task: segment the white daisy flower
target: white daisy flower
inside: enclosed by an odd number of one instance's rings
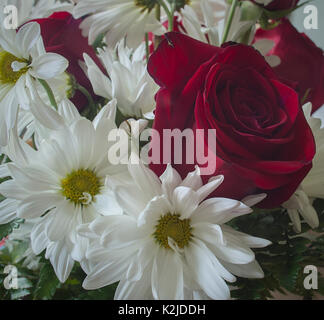
[[[118,41],[127,36],[127,45],[134,48],[138,46],[143,40],[146,32],[152,32],[159,35],[163,34],[164,30],[159,21],[156,20],[154,7],[159,3],[155,0],[99,0],[83,0],[78,2],[74,10],[74,17],[77,18],[90,14],[90,16],[86,17],[80,26],[82,28],[84,35],[89,37],[89,43],[92,44],[100,34],[107,33],[109,40],[107,44],[113,49]]]
[[[125,117],[130,117],[141,118],[144,116],[148,118],[152,118],[155,107],[155,101],[154,97],[159,88],[147,72],[147,68],[145,60],[145,43],[138,47],[135,51],[126,47],[122,40],[116,48],[116,50],[107,49],[103,50],[99,50],[99,56],[109,76],[105,75],[91,58],[85,53],[84,58],[87,68],[87,73],[96,94],[108,99],[116,98],[118,103],[117,107]]]
[[[15,122],[19,104],[25,108],[28,103],[28,98],[26,94],[26,82],[30,78],[37,79],[48,80],[64,72],[68,65],[68,61],[63,57],[54,53],[46,53],[43,44],[40,32],[40,28],[38,24],[33,22],[27,24],[20,28],[18,32],[14,30],[5,30],[0,27],[0,145],[5,146],[8,141],[8,132],[13,127]]]
[[[81,117],[77,118],[71,125],[67,126],[60,115],[46,114],[45,109],[41,108],[39,119],[44,118],[41,123],[46,123],[48,127],[56,122],[56,130],[52,130],[50,137],[42,140],[37,151],[13,134],[11,136],[7,150],[7,154],[13,162],[0,166],[0,177],[8,176],[13,179],[3,182],[0,186],[0,193],[8,199],[0,202],[0,224],[6,223],[17,217],[29,220],[37,217],[41,217],[31,232],[31,245],[35,254],[39,254],[46,248],[46,258],[50,259],[59,280],[63,282],[67,279],[75,260],[83,262],[87,241],[76,233],[77,226],[91,221],[101,214],[119,214],[121,211],[108,189],[103,185],[107,175],[115,175],[125,171],[125,166],[119,165],[111,165],[108,160],[107,154],[109,146],[108,137],[109,132],[115,129],[115,101],[112,101],[100,111],[93,122]],[[66,105],[65,118],[72,117],[77,113],[77,109],[71,110],[71,105]]]
[[[308,103],[303,106],[304,113],[309,125],[312,130],[315,139],[316,147],[316,153],[313,162],[313,167],[304,179],[299,187],[288,201],[283,204],[283,207],[287,209],[290,218],[293,223],[294,228],[297,233],[301,232],[301,224],[300,215],[311,228],[316,228],[319,224],[318,214],[312,205],[313,200],[316,198],[324,199],[324,129],[320,127],[323,122],[324,118],[318,118],[311,114],[312,108],[312,103]]]
[[[226,282],[236,281],[234,274],[242,277],[263,278],[263,273],[251,248],[258,248],[270,245],[269,241],[253,237],[235,230],[224,224],[233,218],[250,213],[252,210],[240,201],[223,198],[204,199],[222,183],[223,177],[219,175],[203,186],[198,167],[182,181],[180,175],[169,165],[160,178],[141,163],[129,165],[129,172],[135,184],[117,186],[114,191],[118,202],[126,214],[117,216],[101,217],[79,228],[79,233],[94,240],[86,253],[91,263],[82,287],[89,289],[97,289],[121,280],[115,294],[115,299],[229,299],[230,291]],[[255,196],[254,203],[262,200],[264,196]]]

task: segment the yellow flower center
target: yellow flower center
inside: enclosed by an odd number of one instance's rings
[[[63,195],[69,200],[73,202],[77,205],[87,205],[91,203],[96,195],[99,194],[102,185],[99,179],[94,172],[88,169],[79,169],[68,174],[65,178],[61,180],[61,190]]]
[[[12,63],[15,62],[24,63],[28,64],[28,61],[24,59],[18,58],[10,53],[5,51],[1,51],[0,54],[0,83],[3,84],[15,84],[22,74],[26,73],[28,69],[28,67],[24,67],[19,70],[19,71],[15,72],[12,68]]]
[[[192,236],[192,229],[190,223],[190,219],[179,219],[180,215],[168,213],[160,218],[155,228],[155,231],[153,235],[155,239],[160,246],[165,248],[170,249],[169,243],[168,242],[168,238],[172,238],[178,246],[179,248],[183,248],[188,245]]]

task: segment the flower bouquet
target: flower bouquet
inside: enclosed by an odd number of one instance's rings
[[[324,263],[324,132],[322,128],[324,96],[324,58],[322,49],[294,27],[289,18],[294,11],[305,10],[305,25],[316,27],[316,6],[308,2],[293,0],[78,0],[73,1],[41,0],[3,0],[0,9],[0,241],[0,299],[58,299],[177,300],[272,299],[277,293],[294,294],[309,300],[324,293],[324,281],[320,273]]]

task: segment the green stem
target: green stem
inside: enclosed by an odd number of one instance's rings
[[[155,17],[159,22],[161,18],[161,9],[160,4],[156,4],[155,11]]]
[[[308,88],[305,93],[301,101],[301,103],[303,106],[305,102],[309,96],[311,89],[312,88]]]
[[[148,64],[150,52],[149,49],[149,38],[148,33],[145,33],[145,40],[146,56],[146,60],[147,64]]]
[[[238,4],[238,0],[233,0],[231,6],[229,15],[226,24],[222,40],[222,45],[225,41],[226,42],[231,26],[234,16],[236,8]]]
[[[164,0],[157,0],[158,4],[159,3],[166,13],[168,18],[168,31],[173,31],[173,20],[175,9],[175,1],[172,2],[171,11],[168,8]]]
[[[38,79],[38,80],[45,90],[49,98],[51,104],[57,111],[58,107],[55,99],[55,97],[52,90],[46,81],[42,79]]]
[[[174,23],[174,14],[176,10],[176,1],[174,0],[173,1],[171,5],[171,10],[168,23],[168,31],[173,31]]]
[[[96,106],[93,100],[91,95],[86,88],[85,88],[79,84],[77,84],[76,87],[76,89],[80,91],[81,93],[85,95],[88,100],[91,110],[95,111],[96,110]]]
[[[171,16],[171,14],[165,2],[163,1],[165,0],[157,0],[157,1],[164,10],[169,18],[170,14]]]

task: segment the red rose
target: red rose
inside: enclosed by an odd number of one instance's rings
[[[280,65],[274,68],[275,71],[279,77],[296,83],[301,101],[308,91],[306,102],[310,101],[313,105],[314,112],[324,104],[324,61],[323,50],[319,48],[303,33],[299,33],[287,19],[283,19],[278,27],[270,30],[257,29],[255,40],[268,39],[274,41],[275,45],[268,55],[275,55],[280,57],[281,61]]]
[[[46,50],[48,52],[54,52],[60,54],[70,61],[67,71],[73,75],[78,83],[89,91],[94,98],[95,96],[90,82],[85,74],[79,64],[79,61],[83,61],[83,53],[87,53],[98,65],[101,65],[95,53],[95,51],[88,43],[88,39],[82,36],[79,26],[82,21],[81,19],[75,20],[70,13],[64,12],[57,12],[46,18],[33,20],[40,24],[41,32]],[[87,98],[79,91],[76,92],[72,100],[80,110],[88,104]]]
[[[217,129],[217,155],[213,153],[210,159],[218,164],[213,175],[224,174],[225,180],[214,196],[223,196],[241,200],[246,195],[265,191],[269,196],[262,202],[262,207],[276,207],[288,199],[293,193],[311,168],[315,150],[314,138],[300,107],[297,92],[279,81],[272,69],[258,52],[250,46],[229,43],[221,48],[205,44],[180,33],[169,33],[155,53],[151,56],[148,67],[149,72],[161,88],[156,96],[157,105],[153,127],[163,136],[163,129]],[[183,178],[192,169],[193,165],[174,165]],[[157,140],[153,134],[151,148],[163,153],[163,142],[160,147]],[[151,164],[151,168],[159,175],[165,170],[165,164]],[[203,176],[205,182],[212,176]]]
[[[267,5],[266,6],[262,5],[261,6],[270,11],[274,11],[287,10],[292,9],[296,7],[299,1],[300,0],[274,0]],[[257,1],[253,0],[250,0],[254,3],[260,5]],[[249,0],[245,0],[243,1],[247,1]]]

